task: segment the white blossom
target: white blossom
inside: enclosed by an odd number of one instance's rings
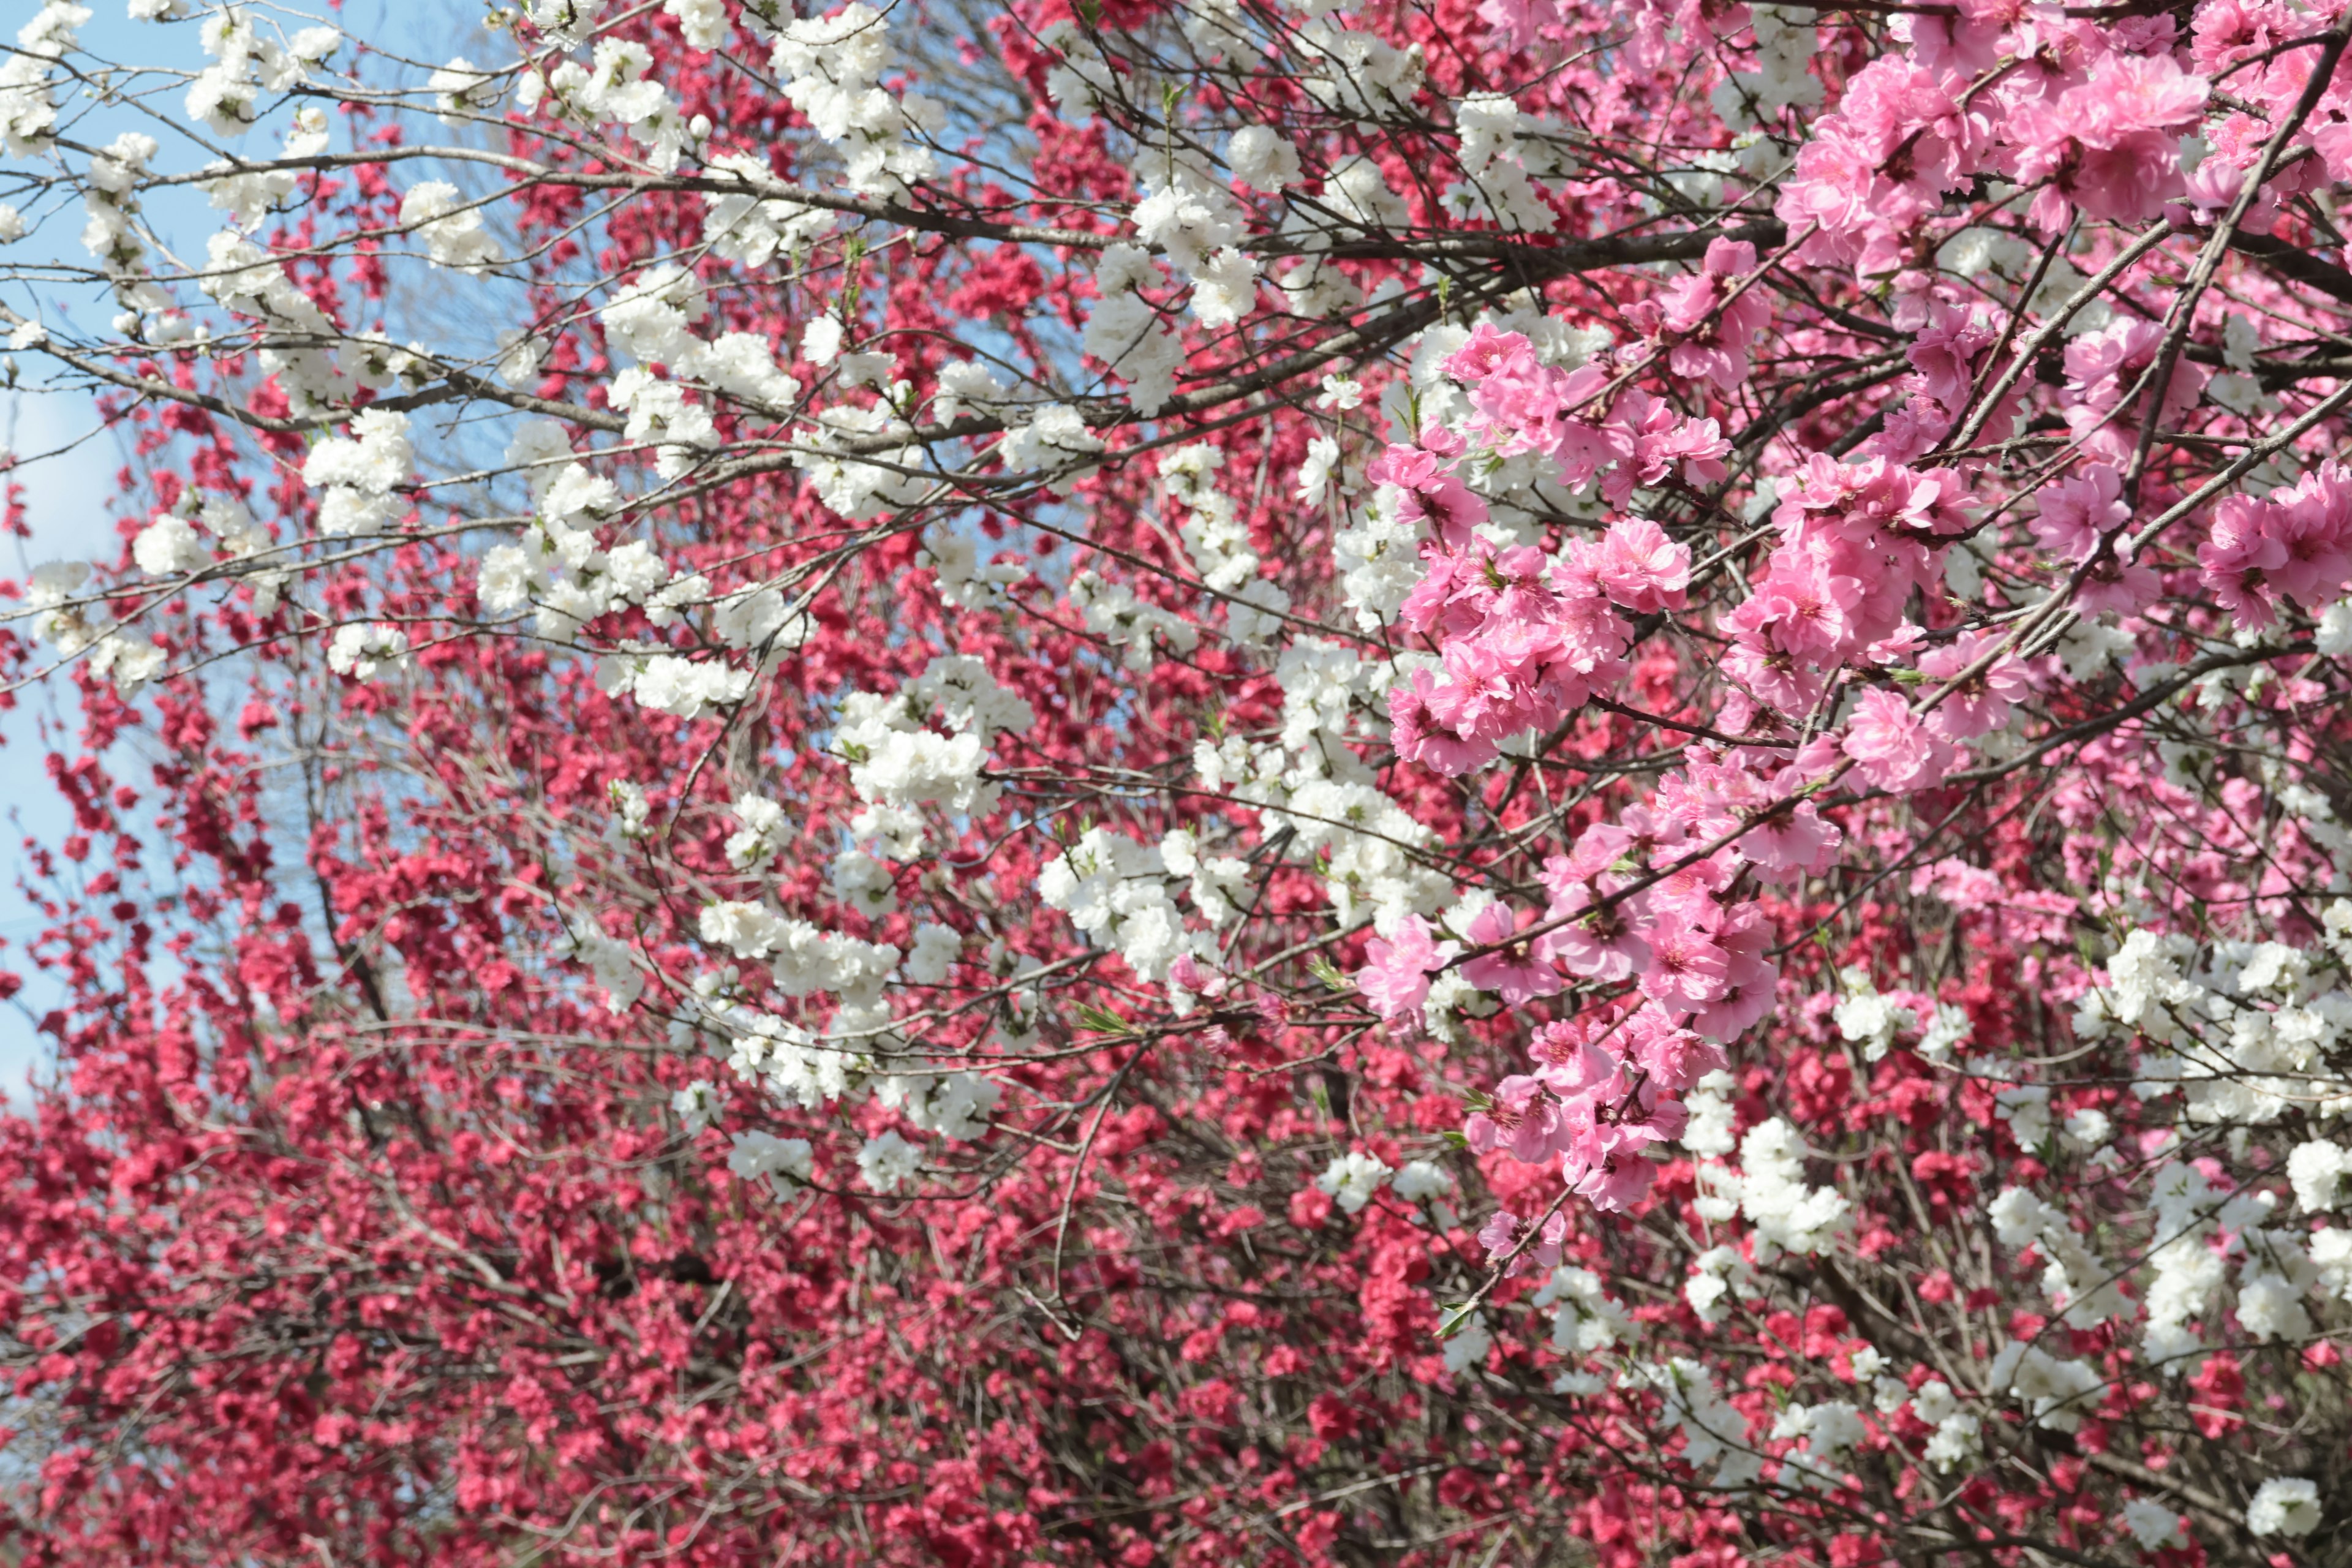
[[[2315,1483],[2306,1479],[2273,1478],[2263,1484],[2247,1508],[2246,1527],[2250,1534],[2259,1537],[2276,1535],[2299,1537],[2310,1534],[2321,1521],[2322,1508]]]
[[[905,1142],[895,1131],[887,1131],[866,1140],[856,1157],[861,1177],[871,1190],[886,1195],[896,1192],[902,1184],[915,1177],[920,1170],[922,1155],[920,1147]]]
[[[1368,1152],[1352,1152],[1334,1157],[1317,1181],[1317,1188],[1333,1198],[1341,1209],[1351,1215],[1361,1211],[1390,1179],[1392,1169]]]

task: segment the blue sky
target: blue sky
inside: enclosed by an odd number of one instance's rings
[[[21,577],[27,566],[50,559],[108,557],[118,548],[110,504],[126,453],[112,433],[98,432],[94,407],[81,398],[0,393],[0,440],[21,458],[71,448],[19,468],[17,476],[28,494],[31,540],[0,544],[0,575]],[[25,971],[19,949],[44,923],[19,889],[26,837],[54,844],[68,833],[71,816],[47,778],[38,721],[61,716],[59,697],[38,689],[20,694],[18,708],[0,715],[0,938],[8,944],[0,967]],[[447,0],[353,0],[341,13],[345,30],[414,58],[438,59],[475,45],[479,10]],[[111,61],[198,67],[203,59],[193,22],[163,27],[130,21],[123,0],[87,0],[94,16],[79,31],[85,50]],[[0,1006],[0,1094],[15,1100],[48,1058],[35,1024],[58,994],[28,973],[26,988],[14,1005]],[[182,214],[149,215],[186,254],[199,254],[212,218],[199,199]],[[78,212],[56,218],[25,245],[79,257]],[[142,122],[126,116],[120,124],[98,119],[77,128],[76,140],[99,142]],[[5,6],[9,35],[37,7],[30,0]],[[184,237],[176,230],[188,224],[204,225]]]

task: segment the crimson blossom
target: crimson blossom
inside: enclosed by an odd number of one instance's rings
[[[29,453],[6,474],[10,527],[77,544],[5,584],[5,689],[47,684],[75,715],[47,761],[73,830],[27,851],[42,932],[13,957],[51,1056],[0,1128],[0,1356],[12,1563],[1277,1565],[2334,1566],[2352,1543],[2352,915],[2351,16],[2339,0],[1793,5],[1547,0],[518,0],[432,52],[257,4],[128,0],[131,28],[42,0],[0,65],[0,323],[9,386],[93,405],[127,455],[104,531],[27,513]]]

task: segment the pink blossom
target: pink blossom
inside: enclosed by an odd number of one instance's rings
[[[1538,877],[1555,898],[1560,897],[1572,883],[1594,880],[1623,860],[1634,843],[1633,835],[1623,827],[1603,822],[1592,825],[1579,836],[1569,855],[1549,857]]]
[[[1521,921],[1507,906],[1498,901],[1485,906],[1472,920],[1465,934],[1474,946],[1502,944],[1497,951],[1471,959],[1463,965],[1464,979],[1479,989],[1498,994],[1507,1005],[1517,1007],[1535,999],[1558,994],[1562,987],[1559,974],[1545,957],[1529,952],[1531,943],[1515,940]]]
[[[2038,514],[2031,526],[2035,538],[2042,548],[2063,560],[2079,562],[2090,558],[2103,536],[2120,528],[2128,519],[2128,509],[2121,500],[2121,476],[2112,465],[2099,464],[2052,483],[2037,495]]]
[[[1680,1095],[1707,1073],[1727,1068],[1727,1058],[1721,1048],[1675,1020],[1670,1015],[1654,1006],[1641,1008],[1623,1026],[1628,1056],[1668,1095]]]
[[[1389,698],[1393,744],[1401,760],[1423,765],[1447,777],[1458,776],[1493,761],[1498,752],[1490,741],[1466,740],[1450,731],[1432,715],[1431,700],[1440,689],[1428,670],[1416,670],[1410,683],[1392,688]]]
[[[2012,655],[2003,654],[1990,666],[1957,686],[1950,680],[1980,661],[2003,641],[2000,634],[1989,630],[1969,633],[1922,656],[1918,667],[1922,673],[1946,682],[1945,695],[1926,716],[1927,727],[1938,737],[1956,742],[1988,733],[2006,723],[2011,708],[2030,692],[2032,682],[2025,665]]]
[[[1557,1268],[1567,1232],[1566,1216],[1556,1211],[1548,1216],[1533,1244],[1508,1263],[1504,1277],[1512,1278],[1523,1273],[1530,1265],[1546,1268]],[[1532,1228],[1532,1224],[1507,1210],[1498,1211],[1480,1228],[1476,1237],[1486,1250],[1487,1268],[1500,1267]]]
[[[1438,456],[1424,449],[1393,445],[1366,467],[1367,478],[1395,486],[1402,495],[1398,514],[1402,521],[1425,521],[1446,550],[1460,551],[1470,545],[1475,527],[1487,519],[1488,508],[1457,475],[1441,467]]]
[[[1756,821],[1740,845],[1769,879],[1778,881],[1825,872],[1833,862],[1844,838],[1841,829],[1822,817],[1817,806],[1808,800],[1774,812]]]
[[[1481,321],[1473,330],[1467,341],[1445,360],[1442,367],[1444,374],[1456,381],[1471,384],[1481,381],[1517,353],[1532,351],[1525,334],[1503,331],[1489,321]]]
[[[1898,692],[1878,688],[1864,693],[1848,725],[1844,748],[1874,787],[1898,793],[1930,787],[1940,780],[1950,765],[1949,747],[1937,740]]]
[[[1608,984],[1623,981],[1648,963],[1651,952],[1622,905],[1580,914],[1596,902],[1591,888],[1577,883],[1557,895],[1547,911],[1547,919],[1570,921],[1536,940],[1535,952],[1540,956],[1557,962],[1572,974]]]
[[[1683,607],[1690,568],[1689,547],[1671,541],[1654,521],[1637,518],[1613,522],[1590,557],[1594,578],[1612,601],[1638,614]]]
[[[2095,62],[2088,79],[2044,106],[2022,105],[2013,118],[2015,176],[2019,184],[2049,182],[2031,210],[2033,220],[2047,232],[2063,224],[2068,202],[2095,220],[2127,223],[2143,221],[2185,192],[2178,158],[2180,129],[2197,121],[2208,91],[2204,79],[2184,73],[2168,54],[2144,56],[2109,54]]]
[[[1635,489],[1660,485],[1681,465],[1685,482],[1696,486],[1722,479],[1727,471],[1719,460],[1731,447],[1715,419],[1683,419],[1670,404],[1634,388],[1622,393],[1611,412],[1604,432],[1619,461],[1601,479],[1602,495],[1612,507],[1625,507]]]
[[[1431,974],[1442,969],[1461,951],[1458,942],[1434,942],[1429,924],[1418,915],[1410,915],[1399,923],[1391,940],[1371,939],[1365,949],[1370,963],[1355,976],[1358,986],[1383,1019],[1415,1015],[1427,997]]]
[[[2268,498],[2273,510],[2270,526],[2284,550],[2285,559],[2275,570],[2275,582],[2280,592],[2308,608],[2317,609],[2335,598],[2352,577],[2352,469],[2329,460],[2307,471],[2294,487]]]
[[[1696,1010],[1691,1026],[1710,1041],[1728,1041],[1738,1037],[1769,1011],[1775,997],[1779,971],[1766,956],[1774,936],[1761,910],[1753,905],[1744,905],[1727,915],[1713,934],[1725,957],[1724,989]]]
[[[1693,922],[1683,910],[1674,910],[1662,914],[1646,936],[1653,962],[1641,976],[1640,988],[1651,1000],[1687,1011],[1719,996],[1728,983],[1727,956],[1702,927]]]
[[[1538,1031],[1530,1051],[1539,1064],[1539,1076],[1555,1095],[1567,1103],[1611,1094],[1622,1089],[1618,1058],[1601,1045],[1585,1025],[1573,1020],[1550,1023]]]
[[[2267,626],[2273,619],[2272,578],[2288,561],[2287,548],[2272,528],[2273,507],[2243,496],[2231,496],[2219,503],[2210,540],[2197,549],[2202,581],[2224,609],[2230,611],[2242,627]]]
[[[1748,347],[1769,319],[1769,308],[1753,289],[1735,299],[1729,297],[1740,278],[1756,270],[1757,252],[1753,244],[1719,237],[1711,242],[1700,271],[1676,282],[1661,296],[1657,322],[1672,341],[1667,363],[1675,375],[1711,381],[1722,393],[1733,392],[1749,374]]]
[[[1932,310],[1929,321],[1906,353],[1919,375],[1922,393],[1955,415],[1963,407],[1973,384],[1973,361],[1993,344],[1999,333],[1977,321],[1969,312],[1955,306],[1938,305]]]
[[[1558,1103],[1546,1090],[1544,1081],[1535,1077],[1516,1075],[1503,1079],[1487,1108],[1473,1113],[1465,1122],[1464,1133],[1472,1150],[1484,1154],[1501,1148],[1523,1163],[1539,1163],[1555,1152],[1554,1135],[1561,1127]]]
[[[1602,1213],[1625,1212],[1645,1197],[1655,1180],[1656,1167],[1651,1161],[1629,1151],[1612,1150],[1596,1162],[1586,1163],[1571,1189]]]

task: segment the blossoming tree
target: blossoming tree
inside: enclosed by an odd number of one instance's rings
[[[92,398],[128,454],[107,536],[7,585],[6,680],[66,693],[79,723],[47,760],[74,831],[32,854],[47,1069],[0,1131],[0,1349],[14,1549],[26,1563],[1346,1563],[2333,1564],[2351,1536],[2352,933],[2352,294],[2338,196],[2352,175],[2352,15],[2329,1],[1579,5],[1561,0],[1041,0],[793,9],[782,0],[524,0],[444,59],[274,7],[129,0],[148,51],[107,58],[82,4],[46,0],[0,64],[0,322],[17,393]]]

